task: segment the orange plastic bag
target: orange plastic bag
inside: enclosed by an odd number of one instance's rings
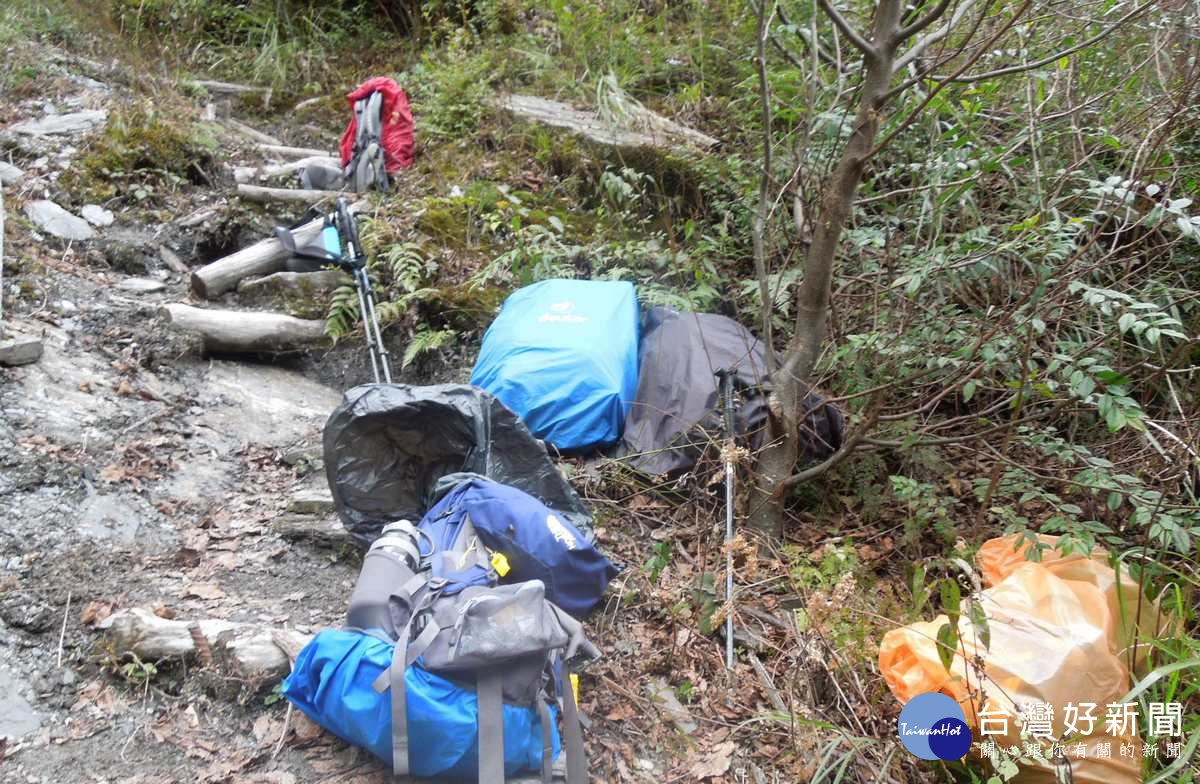
[[[1025,560],[1027,542],[1019,536],[990,540],[981,547],[977,559],[987,588],[979,596],[990,633],[990,647],[984,647],[978,631],[965,616],[959,620],[959,647],[948,672],[941,664],[936,641],[938,631],[947,621],[946,616],[891,631],[883,639],[879,656],[880,672],[897,698],[904,704],[918,693],[943,692],[959,702],[976,737],[1008,749],[1036,739],[1021,736],[1019,716],[1033,703],[1052,706],[1051,735],[1057,739],[1066,733],[1066,705],[1096,704],[1094,730],[1083,739],[1085,757],[1076,758],[1076,740],[1065,750],[1075,784],[1136,784],[1141,781],[1141,746],[1136,724],[1120,735],[1107,735],[1106,705],[1119,702],[1132,685],[1128,665],[1141,668],[1147,651],[1137,648],[1136,628],[1144,639],[1160,634],[1165,624],[1156,605],[1142,597],[1139,586],[1107,565],[1103,551],[1063,557],[1054,549],[1056,537],[1040,537],[1047,546],[1039,563]],[[1020,784],[1054,784],[1053,764],[1039,766],[1026,766],[1014,781]],[[980,736],[980,713],[992,732],[1006,725],[1008,731]],[[978,659],[984,661],[982,684],[978,671],[966,663]],[[1097,747],[1109,743],[1110,758],[1099,758]],[[1129,743],[1134,747],[1133,756],[1121,756],[1117,750]],[[1050,742],[1042,740],[1043,754],[1050,759]]]

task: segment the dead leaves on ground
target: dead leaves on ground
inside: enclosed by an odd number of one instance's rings
[[[115,461],[100,469],[98,475],[101,480],[109,484],[128,483],[137,491],[142,490],[142,483],[158,481],[179,468],[171,456],[176,450],[182,448],[182,437],[177,434],[169,434],[117,444],[112,450],[116,457]]]

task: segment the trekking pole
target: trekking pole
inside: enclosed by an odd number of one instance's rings
[[[726,516],[725,548],[726,552],[726,614],[725,625],[726,663],[727,669],[732,670],[734,662],[733,611],[734,584],[732,543],[734,532],[734,465],[733,447],[735,442],[734,421],[733,374],[725,370],[721,375],[723,388],[725,429],[726,433],[725,462],[725,494]]]
[[[361,270],[355,268],[353,275],[360,305],[360,316],[363,322],[366,333],[367,346],[375,384],[380,382],[380,375],[372,333],[369,325],[366,299],[364,292],[365,287],[370,285],[369,281],[364,284],[360,275]]]
[[[375,382],[379,384],[381,368],[384,382],[391,383],[390,363],[379,325],[371,283],[366,270],[366,257],[362,251],[355,220],[349,209],[348,203],[345,197],[339,197],[337,204],[336,223],[347,244],[347,251],[343,265],[349,267],[354,278],[360,302],[360,315],[363,322]]]

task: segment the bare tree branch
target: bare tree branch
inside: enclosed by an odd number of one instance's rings
[[[951,0],[941,0],[929,13],[924,16],[919,18],[911,24],[897,31],[894,38],[895,42],[901,42],[915,35],[923,30],[943,15],[950,4]]]
[[[821,475],[834,467],[856,451],[859,445],[874,426],[878,415],[878,407],[872,406],[871,411],[856,430],[848,435],[840,448],[824,461],[787,477],[781,484],[785,488],[790,488],[800,483]]]
[[[823,63],[840,69],[841,65],[838,60],[824,50],[819,41],[813,38],[810,31],[792,23],[786,14],[785,9],[777,4],[775,12],[784,24],[795,28],[795,33],[817,56]],[[786,49],[772,35],[772,41],[778,49],[782,50]],[[784,56],[795,65],[800,66],[788,51]]]
[[[963,41],[952,52],[945,54],[939,51],[938,61],[925,70],[930,71],[952,61],[963,53],[974,39],[987,16],[991,7],[993,0],[987,0],[968,31],[963,37]],[[917,73],[891,90],[884,99],[889,100],[928,78],[924,73]],[[982,52],[978,50],[972,57],[971,62],[975,62]],[[918,70],[909,65],[913,72]]]
[[[842,34],[858,49],[867,57],[877,57],[877,49],[863,37],[837,9],[833,7],[830,0],[817,0],[820,7]]]
[[[1160,0],[1147,0],[1149,1],[1137,7],[1093,36],[1080,43],[1035,61],[1001,68],[979,74],[967,75],[954,75],[944,78],[936,77],[940,82],[973,83],[1003,76],[1037,69],[1079,51],[1092,46],[1110,35],[1126,23],[1155,5],[1159,5]]]
[[[1025,0],[1014,12],[1011,18],[981,46],[977,52],[973,55],[949,78],[939,81],[918,106],[894,129],[871,149],[866,157],[872,157],[884,149],[902,132],[908,128],[935,97],[957,76],[973,65],[983,53],[1012,28],[1016,23],[1029,9],[1032,5],[1033,0]]]
[[[931,45],[940,41],[947,37],[951,31],[959,25],[962,19],[971,9],[977,0],[963,0],[956,8],[954,12],[946,23],[927,35],[920,38],[902,55],[897,58],[894,65],[894,71],[899,71],[906,67]],[[919,29],[908,35],[915,34]],[[899,38],[902,42],[905,38]]]

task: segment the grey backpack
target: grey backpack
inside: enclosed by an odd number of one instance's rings
[[[391,692],[393,773],[406,776],[409,760],[405,670],[420,658],[423,669],[459,681],[474,681],[478,700],[479,776],[480,784],[504,784],[503,705],[507,704],[537,709],[542,728],[542,778],[548,782],[551,774],[551,718],[546,706],[557,702],[562,712],[568,784],[586,782],[586,759],[583,752],[581,726],[570,673],[600,656],[598,649],[586,638],[581,623],[545,598],[545,585],[538,580],[497,586],[491,558],[468,520],[459,528],[452,542],[433,542],[405,520],[389,524],[367,553],[346,617],[349,628],[380,634],[394,644],[393,664],[372,684],[378,693]],[[433,569],[432,559],[443,562]]]
[[[385,166],[385,156],[381,141],[383,93],[376,91],[353,103],[356,123],[355,139],[350,160],[342,170],[327,166],[309,165],[299,171],[300,184],[306,189],[337,190],[348,188],[355,192],[365,192],[373,187],[381,191],[387,191],[390,185]]]

